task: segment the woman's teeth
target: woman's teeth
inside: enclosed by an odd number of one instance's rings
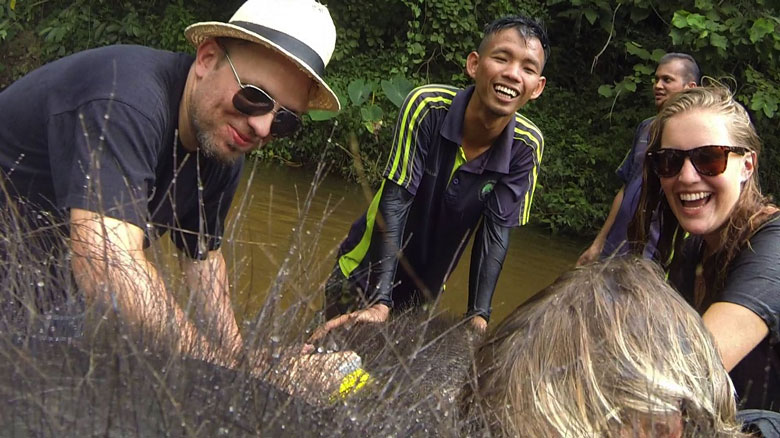
[[[690,208],[698,208],[702,207],[707,203],[711,196],[711,193],[705,192],[698,192],[696,193],[680,193],[679,198],[683,207]]]
[[[680,193],[680,199],[683,201],[694,201],[706,198],[706,197],[710,196],[710,194],[706,192],[699,192],[695,193]]]

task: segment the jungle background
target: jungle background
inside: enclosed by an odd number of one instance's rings
[[[620,184],[614,172],[630,147],[637,123],[654,114],[651,85],[657,60],[666,52],[688,52],[696,58],[704,74],[725,80],[749,111],[764,142],[760,171],[764,193],[780,194],[780,154],[777,149],[780,132],[780,5],[777,0],[684,0],[673,2],[646,0],[489,0],[330,0],[326,2],[339,32],[335,51],[326,78],[337,93],[344,109],[338,114],[315,112],[305,118],[307,126],[292,139],[276,142],[255,154],[256,158],[286,165],[310,165],[323,159],[348,180],[377,184],[391,144],[397,109],[407,91],[425,83],[446,83],[465,87],[469,82],[463,68],[467,54],[478,46],[483,26],[501,15],[523,13],[543,20],[552,42],[552,54],[546,66],[547,87],[541,97],[521,110],[542,129],[545,139],[544,157],[530,221],[557,233],[592,235],[599,229]],[[73,52],[110,44],[140,44],[169,50],[194,52],[183,36],[184,27],[198,21],[227,20],[244,0],[217,2],[209,0],[0,0],[0,90],[33,68]]]

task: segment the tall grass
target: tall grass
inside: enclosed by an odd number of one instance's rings
[[[334,389],[325,394],[317,384],[332,377],[333,369],[311,365],[290,369],[288,358],[298,356],[303,341],[318,322],[323,263],[329,267],[332,260],[314,260],[320,231],[332,207],[312,219],[311,204],[326,170],[321,164],[316,171],[308,193],[299,202],[299,218],[272,284],[247,284],[248,289],[267,291],[260,309],[241,328],[246,347],[237,361],[225,367],[176,346],[176,339],[122,322],[112,306],[95,308],[77,288],[71,276],[68,228],[61,218],[29,216],[4,188],[4,207],[0,213],[2,309],[0,331],[0,436],[19,437],[148,436],[459,436],[461,427],[454,401],[468,369],[474,337],[471,332],[451,318],[436,314],[435,308],[402,314],[384,325],[367,325],[337,330],[317,345],[313,357],[334,351],[352,349],[361,355],[363,367],[371,376],[369,385],[345,398]],[[252,192],[245,189],[225,233],[226,256],[232,264],[231,283],[239,285],[242,268],[241,246],[265,247],[260,239],[241,240]],[[146,253],[183,310],[190,312],[193,308],[176,262],[163,245],[152,245]]]

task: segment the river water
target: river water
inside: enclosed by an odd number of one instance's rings
[[[371,194],[355,183],[347,182],[338,176],[326,175],[318,185],[305,219],[299,220],[315,176],[315,170],[249,162],[227,223],[224,250],[229,266],[234,305],[239,320],[252,318],[258,311],[279,274],[282,263],[288,258],[287,269],[282,270],[285,287],[273,290],[283,306],[304,300],[313,312],[322,304],[321,288],[335,261],[335,253],[339,243],[345,236],[352,222],[365,211]],[[513,230],[509,250],[493,301],[492,321],[499,321],[521,303],[552,281],[562,272],[572,267],[584,243],[550,235],[546,231],[527,226]],[[447,284],[439,307],[455,314],[463,314],[466,310],[470,248],[468,248]]]

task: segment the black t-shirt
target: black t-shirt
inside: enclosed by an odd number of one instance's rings
[[[219,247],[225,218],[237,185],[243,161],[227,166],[199,153],[187,153],[180,144],[177,133],[179,107],[187,75],[193,60],[191,56],[142,47],[119,45],[83,51],[43,66],[15,82],[0,94],[0,111],[5,119],[0,125],[0,168],[4,183],[11,195],[33,222],[41,220],[40,211],[50,213],[43,217],[56,224],[64,224],[69,208],[79,208],[98,212],[136,225],[147,231],[147,237],[156,237],[169,229],[176,230],[171,236],[178,248],[193,258],[203,258],[208,251]]]
[[[765,223],[749,240],[729,266],[727,279],[723,290],[714,297],[714,302],[729,302],[745,307],[760,317],[766,324],[770,333],[729,373],[739,397],[740,408],[763,409],[780,411],[780,213]],[[701,253],[699,247],[700,243],[692,239],[692,245],[688,245],[683,256],[686,261],[685,266],[678,272],[670,272],[670,281],[691,304],[693,300],[695,272]]]

